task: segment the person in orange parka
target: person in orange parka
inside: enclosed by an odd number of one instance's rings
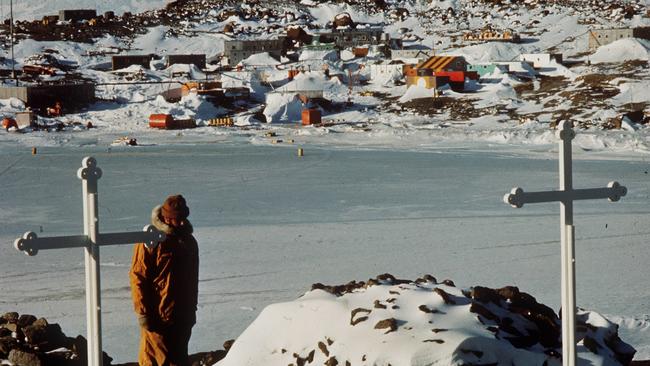
[[[138,361],[140,366],[189,366],[188,347],[192,328],[196,321],[196,316],[198,293],[198,245],[192,234],[193,228],[188,220],[189,210],[183,195],[173,195],[166,198],[163,205],[153,208],[151,222],[158,229],[166,234],[166,239],[153,248],[148,248],[142,243],[136,243],[130,273],[130,279],[133,302],[141,329],[141,337]]]

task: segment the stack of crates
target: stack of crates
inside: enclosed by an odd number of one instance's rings
[[[223,117],[221,118],[215,118],[208,120],[208,124],[209,126],[220,127],[231,127],[235,124],[232,117]]]

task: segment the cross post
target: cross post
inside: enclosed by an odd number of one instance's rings
[[[616,181],[610,182],[606,188],[578,189],[573,189],[572,178],[572,148],[571,141],[575,136],[575,132],[572,128],[572,122],[564,121],[559,127],[557,134],[559,140],[559,190],[555,191],[526,192],[518,187],[513,188],[511,192],[504,196],[504,202],[516,208],[520,208],[526,203],[560,202],[561,244],[561,266],[562,354],[563,366],[575,366],[577,358],[575,329],[576,325],[575,258],[575,228],[573,224],[573,201],[577,200],[598,199],[606,198],[614,203],[627,194],[627,189]]]
[[[41,250],[80,247],[85,248],[85,275],[86,297],[87,333],[87,366],[102,366],[103,360],[101,333],[101,298],[100,275],[100,246],[137,243],[143,241],[147,247],[154,247],[165,238],[165,234],[150,225],[145,226],[142,232],[127,232],[103,234],[99,234],[98,203],[98,180],[102,177],[102,172],[93,157],[85,157],[82,162],[82,166],[77,173],[78,178],[82,180],[84,235],[38,238],[34,232],[27,232],[22,237],[15,240],[14,245],[17,250],[22,251],[27,255],[34,256]]]

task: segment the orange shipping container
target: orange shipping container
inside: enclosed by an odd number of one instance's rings
[[[302,112],[302,124],[305,125],[317,124],[321,123],[321,114],[320,110],[316,109],[304,109]]]
[[[294,69],[290,69],[288,72],[288,78],[289,80],[293,80],[295,76],[299,74],[300,72],[300,70]]]
[[[8,130],[8,129],[13,127],[18,128],[18,126],[16,122],[13,118],[5,117],[2,121],[2,127]]]
[[[167,114],[151,114],[150,117],[149,122],[149,126],[152,128],[156,128],[167,129],[171,128],[173,122],[173,118],[171,115]]]
[[[353,55],[356,57],[365,57],[368,55],[369,49],[367,48],[362,48],[356,47],[354,48],[353,49]]]

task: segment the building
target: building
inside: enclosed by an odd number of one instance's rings
[[[408,82],[418,84],[419,78],[428,77],[427,81],[433,76],[440,77],[446,77],[451,88],[458,91],[464,90],[465,79],[478,80],[478,74],[474,71],[467,71],[468,63],[462,56],[433,56],[428,59],[414,66],[410,65],[405,65],[404,70],[407,80],[407,85],[415,85]],[[441,79],[435,79],[436,87],[440,84]],[[428,81],[430,84],[434,81]]]
[[[427,59],[419,63],[414,69],[430,69],[434,71],[466,71],[468,63],[462,56],[432,56]]]
[[[467,67],[467,71],[473,71],[477,73],[481,78],[485,75],[490,74],[494,72],[498,69],[502,73],[509,73],[509,66],[500,64],[492,63],[483,63],[481,64],[469,64]]]
[[[445,76],[427,75],[417,75],[413,76],[406,76],[406,86],[422,85],[427,89],[437,89],[441,87],[450,83],[449,78]]]
[[[589,50],[594,50],[601,46],[609,44],[620,39],[631,38],[650,39],[650,27],[639,27],[635,28],[621,28],[599,29],[590,30],[589,33],[588,44]]]
[[[116,55],[112,56],[112,69],[113,71],[121,69],[126,68],[132,65],[139,65],[149,70],[151,61],[155,56],[151,54],[149,55]]]
[[[78,9],[74,10],[59,10],[59,20],[64,21],[70,21],[74,22],[93,19],[97,18],[96,10],[92,9]]]
[[[523,61],[495,61],[494,64],[502,67],[506,67],[509,74],[515,75],[521,78],[530,79],[535,77],[538,73],[533,67],[532,63]]]
[[[533,67],[537,69],[548,66],[552,63],[562,64],[562,54],[558,54],[554,53],[553,54],[545,53],[540,54],[520,54],[520,61],[532,63]]]
[[[180,54],[178,55],[168,55],[166,58],[166,68],[174,64],[193,64],[197,67],[201,69],[206,69],[206,54]]]
[[[228,40],[224,41],[224,56],[227,60],[227,65],[234,66],[243,60],[255,54],[266,52],[273,57],[279,60],[285,52],[285,45],[286,37],[281,37],[276,39],[260,40]]]
[[[314,34],[314,40],[323,43],[333,43],[341,49],[356,47],[367,45],[383,45],[389,47],[391,42],[389,34],[383,32],[383,28],[376,28],[348,29],[335,30],[328,32],[321,32]]]
[[[510,42],[517,43],[521,41],[520,35],[513,31],[508,29],[501,31],[493,29],[491,27],[487,27],[477,32],[468,32],[463,34],[463,40],[467,42],[486,42],[491,41]]]
[[[0,87],[0,99],[8,99],[13,97],[19,99],[24,102],[26,106],[35,110],[37,109],[51,107],[57,102],[61,102],[65,109],[73,109],[95,102],[95,86],[91,83],[80,83],[78,84],[63,84],[41,85],[13,87]]]
[[[310,99],[323,99],[324,93],[324,89],[329,83],[328,78],[321,72],[313,71],[311,72],[306,72],[296,75],[292,81],[281,87],[275,90],[277,93],[298,95],[303,102],[305,102]]]
[[[370,76],[371,80],[387,80],[385,81],[400,79],[403,77],[403,63],[396,61],[391,61],[390,63],[372,64],[369,65],[370,71]]]
[[[391,49],[390,54],[391,60],[400,60],[404,61],[417,59],[422,61],[427,59],[434,55],[433,50],[425,46],[421,45],[414,45],[396,49]]]

